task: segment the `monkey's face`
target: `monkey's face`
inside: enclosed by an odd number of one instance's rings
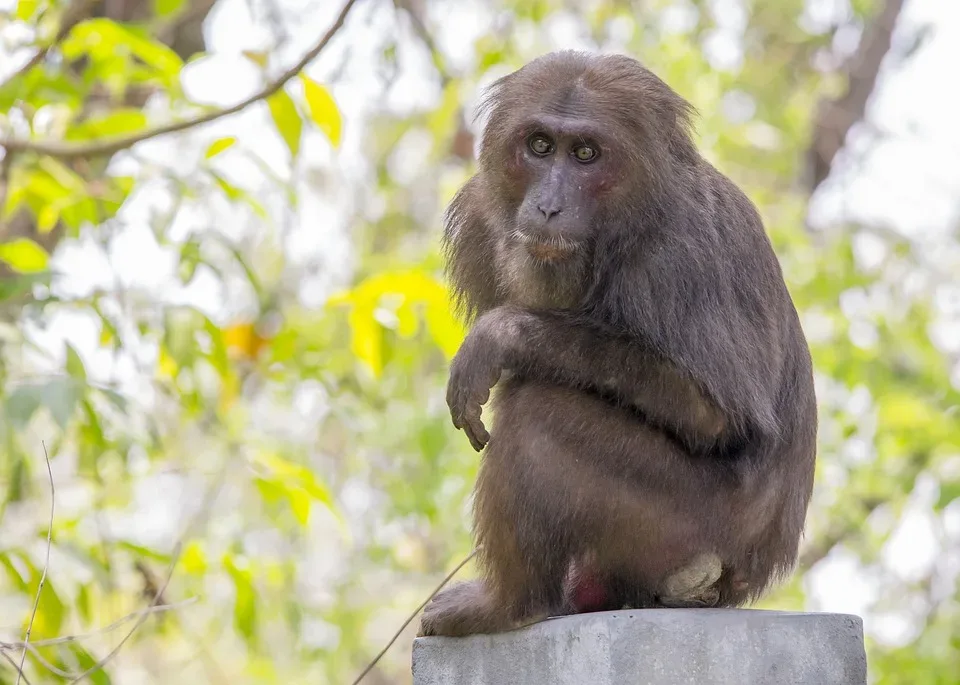
[[[518,195],[522,192],[522,199],[516,209],[515,228],[511,238],[521,243],[532,256],[543,261],[563,260],[583,251],[593,235],[602,198],[613,184],[615,160],[595,123],[579,118],[540,114],[535,120],[525,123],[510,143],[515,149],[508,175]]]

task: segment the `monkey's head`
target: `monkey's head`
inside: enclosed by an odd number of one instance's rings
[[[623,224],[617,217],[638,216],[643,206],[665,187],[676,161],[696,154],[689,137],[690,106],[655,75],[631,58],[615,55],[595,55],[568,51],[546,54],[491,85],[480,111],[488,117],[481,141],[479,168],[506,239],[521,245],[538,260],[554,263],[584,252],[599,231],[614,230]]]

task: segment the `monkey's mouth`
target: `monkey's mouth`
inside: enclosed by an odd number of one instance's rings
[[[528,243],[526,246],[527,251],[535,258],[543,261],[559,261],[570,257],[574,251],[571,247],[566,246],[562,247],[555,244],[545,243]]]
[[[562,261],[571,257],[577,250],[577,243],[560,237],[544,238],[523,234],[518,232],[514,235],[531,256],[538,260],[548,262]]]

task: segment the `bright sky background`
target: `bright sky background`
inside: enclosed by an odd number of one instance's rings
[[[910,236],[934,258],[943,255],[945,231],[955,227],[960,207],[960,86],[960,0],[908,0],[898,38],[904,38],[904,29],[922,23],[934,27],[929,43],[904,65],[888,64],[870,107],[870,121],[890,136],[829,185],[810,212],[817,223],[832,223],[843,217],[879,219]],[[142,290],[172,301],[192,302],[222,321],[239,293],[222,289],[211,275],[201,273],[188,290],[172,286],[176,265],[175,254],[159,249],[146,225],[152,213],[169,205],[170,196],[161,181],[147,183],[125,207],[121,218],[126,228],[105,253],[89,239],[58,251],[56,266],[68,274],[61,288],[77,295],[95,288]],[[308,71],[321,82],[340,67],[344,70],[331,87],[345,121],[343,150],[335,157],[319,133],[308,132],[303,151],[305,169],[348,183],[363,177],[366,168],[361,149],[365,118],[383,99],[380,82],[371,76],[373,61],[381,45],[377,37],[396,30],[389,2],[362,0],[335,42]],[[192,97],[209,103],[231,104],[257,89],[260,77],[239,51],[270,46],[271,33],[258,0],[220,0],[206,25],[210,55],[185,71],[185,86]],[[333,182],[333,192],[319,193],[302,188],[302,211],[285,222],[286,244],[296,264],[316,263],[316,274],[303,280],[300,296],[307,305],[320,303],[331,287],[349,276],[351,261],[343,216],[353,200]],[[256,150],[281,175],[285,175],[286,150],[266,121],[265,108],[259,107],[175,139],[166,137],[139,146],[139,156],[184,172],[193,168],[209,141],[224,135],[237,135],[246,147]],[[77,312],[58,314],[48,329],[35,334],[57,360],[63,356],[62,340],[69,340],[81,353],[91,376],[125,382],[125,390],[148,403],[151,389],[136,384],[135,359],[118,360],[98,346],[99,329],[93,319]],[[937,485],[920,482],[915,503],[884,551],[890,569],[903,578],[915,577],[943,558],[928,511]],[[864,574],[853,557],[837,553],[809,575],[813,609],[864,614],[877,591],[876,579]],[[455,67],[470,64],[472,39],[488,30],[489,20],[479,0],[445,4],[435,17],[436,37]],[[277,0],[287,38],[280,52],[284,65],[293,62],[324,31],[341,4],[332,0]],[[419,108],[439,96],[426,57],[413,40],[402,70],[386,101],[399,111]],[[202,227],[215,216],[221,229],[238,236],[252,230],[250,219],[224,205],[190,207],[174,223],[173,238]],[[901,613],[866,617],[868,630],[887,640],[898,643],[911,636],[908,606]],[[225,154],[220,171],[254,193],[263,186],[261,170]],[[557,21],[543,28],[550,48],[585,47],[575,22]],[[154,507],[128,525],[160,530],[158,521],[180,505],[174,496],[164,507],[150,491]],[[403,176],[421,162],[414,139],[396,160],[395,173]],[[846,0],[811,0],[811,17],[846,11]],[[8,56],[0,50],[0,79],[28,55]],[[960,348],[960,329],[953,327],[939,335],[944,345]],[[719,62],[737,48],[720,43],[715,46]],[[949,523],[954,537],[960,541],[960,520]],[[15,0],[0,0],[0,11],[12,9]],[[151,359],[157,350],[144,349],[141,360]],[[876,246],[863,244],[865,260]],[[238,225],[223,226],[234,216]],[[39,368],[52,365],[36,358]]]

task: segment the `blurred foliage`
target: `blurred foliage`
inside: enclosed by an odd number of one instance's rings
[[[227,126],[186,133],[173,162],[152,162],[145,144],[114,155],[52,156],[24,150],[0,160],[0,518],[0,639],[21,640],[44,564],[50,492],[41,439],[50,452],[57,493],[51,564],[37,612],[26,666],[33,682],[65,682],[107,656],[134,624],[99,630],[154,601],[174,606],[149,618],[92,682],[348,683],[445,572],[470,551],[468,503],[478,458],[451,425],[443,399],[447,365],[464,333],[451,311],[436,252],[441,210],[472,169],[471,105],[479,86],[551,47],[542,28],[569,21],[595,47],[634,53],[698,107],[701,149],[748,192],[763,213],[814,349],[821,406],[820,465],[801,569],[764,607],[810,607],[808,575],[827,557],[850,554],[875,589],[870,618],[907,625],[907,639],[870,639],[871,676],[876,683],[960,683],[957,527],[946,522],[960,513],[960,392],[950,379],[956,360],[934,344],[932,332],[943,316],[936,303],[957,295],[955,275],[908,238],[882,226],[838,225],[821,234],[806,229],[802,165],[818,100],[844,88],[837,32],[863,25],[876,3],[856,0],[843,18],[819,27],[808,20],[803,0],[754,0],[742,4],[686,0],[502,1],[472,6],[493,21],[458,61],[437,47],[451,5],[435,0],[375,9],[392,29],[367,39],[359,22],[338,36],[347,60],[352,40],[374,45],[369,78],[384,94],[366,120],[351,121],[338,106],[336,81],[302,74],[253,107],[251,138]],[[32,67],[0,80],[0,138],[97,145],[210,111],[185,92],[183,74],[206,56],[185,60],[159,39],[170,19],[190,12],[194,0],[153,0],[153,15],[133,23],[91,16],[56,38],[72,4],[55,0],[20,0],[0,22],[5,50],[50,51]],[[106,260],[128,234],[145,227],[146,258],[174,265],[160,286],[129,285],[118,276],[71,288],[70,269],[82,248]],[[936,534],[936,560],[917,575],[900,574],[884,554],[910,507],[918,508]],[[416,71],[427,59],[436,94],[399,113],[387,103],[402,70]],[[303,255],[290,225],[303,215],[333,243],[338,223],[350,258]],[[407,683],[411,628],[369,679],[369,683]],[[264,84],[295,58],[276,48],[242,53]],[[260,142],[274,140],[287,154],[268,162]],[[881,256],[866,264],[854,247],[866,240]],[[191,288],[213,292],[213,306],[190,300]],[[304,290],[327,265],[320,298]],[[357,154],[364,159],[359,174],[338,171]],[[0,683],[14,683],[15,672],[0,661]],[[41,642],[71,633],[85,636],[76,642]]]

